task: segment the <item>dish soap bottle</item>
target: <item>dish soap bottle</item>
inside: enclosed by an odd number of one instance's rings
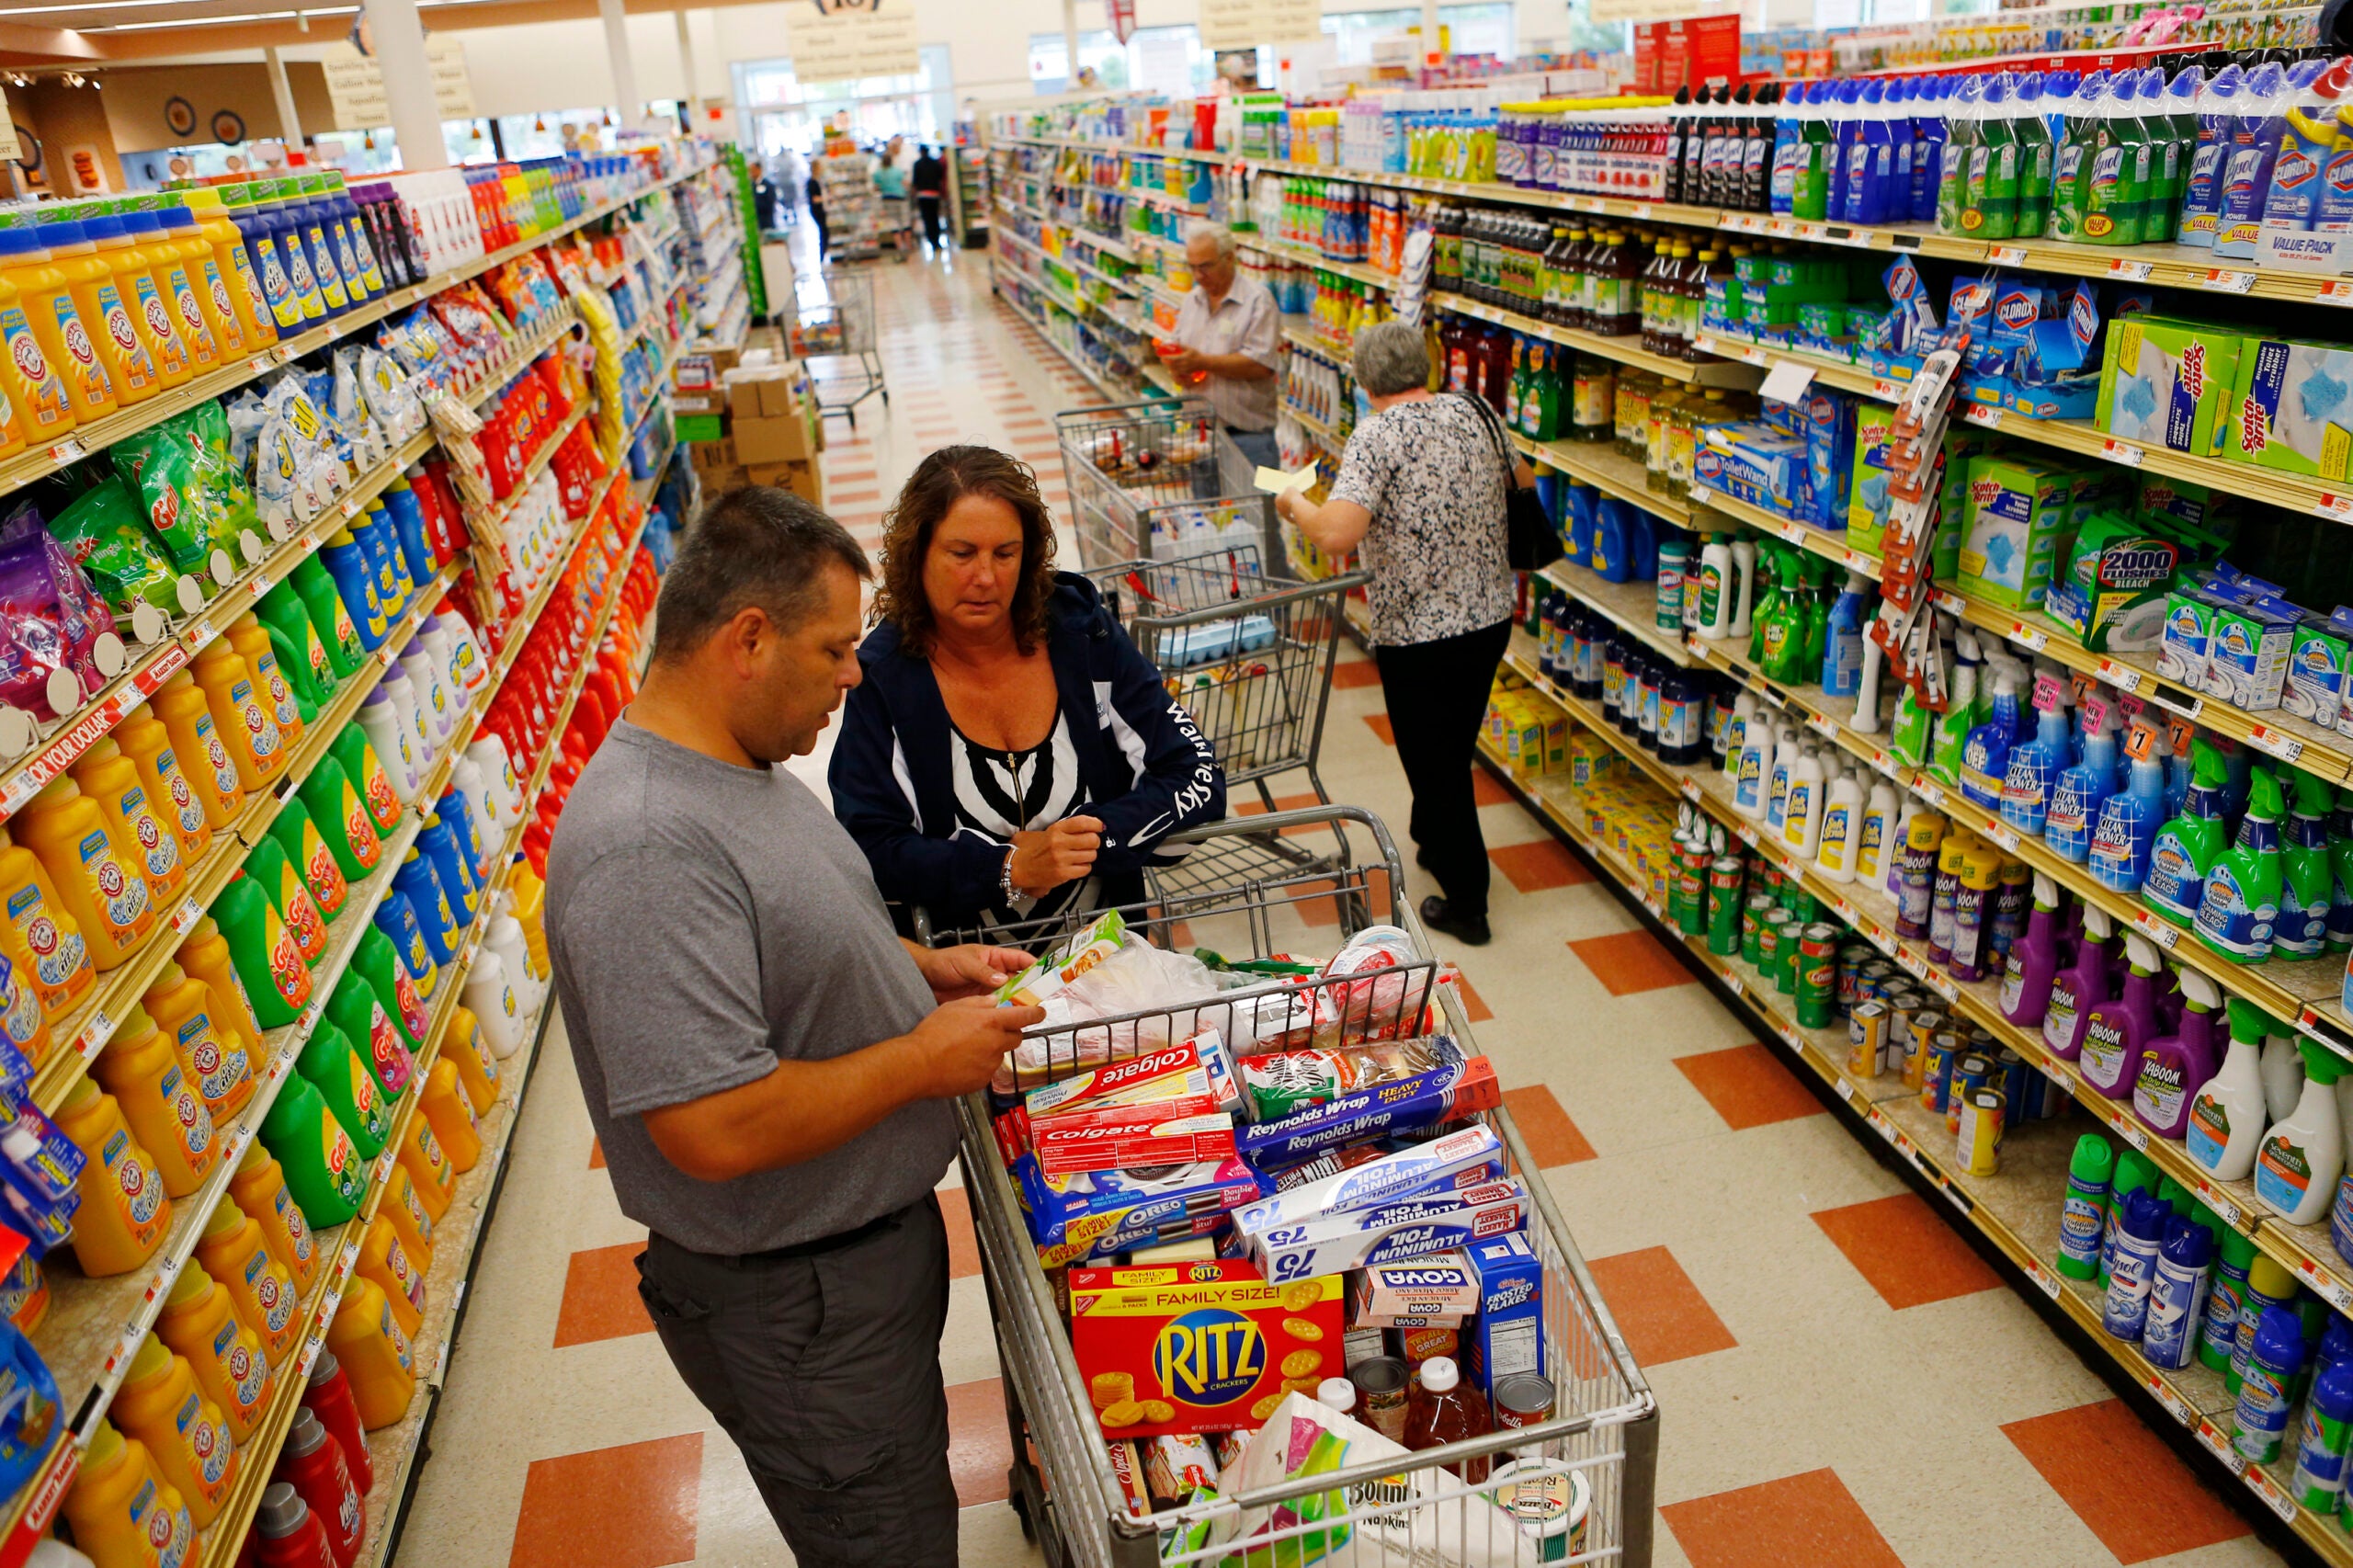
[[[2238,963],[2261,963],[2270,957],[2272,928],[2278,915],[2283,874],[2279,826],[2283,806],[2277,777],[2266,767],[2250,774],[2248,801],[2234,846],[2214,858],[2206,875],[2196,924],[2197,936],[2208,948]]]
[[[2157,1034],[2154,987],[2161,962],[2153,945],[2135,931],[2124,934],[2131,967],[2120,999],[2101,1003],[2087,1010],[2081,1034],[2078,1069],[2085,1083],[2105,1097],[2117,1101],[2131,1096],[2143,1054]]]
[[[2183,1137],[2195,1096],[2216,1072],[2213,1035],[2213,1009],[2221,1006],[2221,994],[2211,979],[2201,973],[2184,968],[2178,975],[2186,1004],[2177,1033],[2156,1039],[2143,1057],[2132,1095],[2134,1113],[2154,1134],[2170,1140]]]
[[[2179,814],[2166,821],[2157,831],[2151,848],[2141,896],[2152,910],[2177,926],[2196,925],[2205,894],[2205,880],[2224,849],[2223,796],[2228,770],[2222,753],[2202,736],[2192,741],[2192,780]],[[2274,785],[2275,822],[2277,797]]]
[[[2256,1199],[2290,1224],[2313,1224],[2328,1207],[2336,1193],[2344,1160],[2342,1131],[2334,1085],[2347,1064],[2318,1040],[2297,1040],[2307,1068],[2304,1087],[2293,1113],[2267,1131],[2258,1146],[2254,1175]]]
[[[2243,1179],[2251,1168],[2268,1119],[2259,1067],[2259,1054],[2267,1020],[2253,1005],[2234,996],[2226,1002],[2229,1044],[2221,1067],[2193,1096],[2185,1133],[2186,1151],[2194,1163],[2221,1181]]]

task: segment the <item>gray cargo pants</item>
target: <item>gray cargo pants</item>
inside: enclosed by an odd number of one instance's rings
[[[681,1378],[736,1444],[801,1568],[956,1561],[958,1502],[948,1464],[947,1405],[938,1358],[949,1293],[945,1232],[936,1197],[926,1198],[849,1235],[780,1253],[722,1257],[690,1252],[655,1233],[638,1260],[640,1294]]]

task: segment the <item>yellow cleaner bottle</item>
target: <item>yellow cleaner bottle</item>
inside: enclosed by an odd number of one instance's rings
[[[69,773],[86,797],[97,802],[118,848],[127,853],[147,885],[150,907],[156,910],[170,910],[185,881],[176,830],[167,828],[152,805],[137,767],[110,735],[95,743]]]
[[[212,720],[245,790],[253,791],[272,781],[284,767],[287,754],[283,735],[262,701],[249,665],[226,638],[214,641],[197,658],[190,671],[197,686],[203,691]]]
[[[143,1446],[160,1475],[179,1493],[196,1528],[209,1528],[225,1504],[237,1472],[237,1455],[225,1420],[197,1386],[191,1367],[151,1334],[143,1338],[106,1417]]]
[[[296,1317],[298,1298],[290,1275],[271,1253],[260,1226],[233,1203],[218,1203],[197,1244],[196,1258],[220,1287],[225,1288],[244,1322],[256,1332],[273,1368],[290,1365],[300,1334]]]
[[[41,378],[41,388],[35,395],[34,426],[51,436],[116,411],[113,388],[73,301],[66,274],[54,265],[40,225],[0,230],[0,272],[17,286],[26,327],[21,334],[12,321],[0,321],[9,357],[28,381]],[[66,419],[43,418],[61,404]]]
[[[355,1277],[347,1286],[328,1335],[328,1345],[348,1378],[363,1428],[372,1430],[394,1424],[405,1414],[415,1388],[414,1354],[409,1341],[397,1324],[382,1289],[366,1277]]]
[[[171,1042],[193,1086],[218,1124],[224,1124],[251,1099],[256,1091],[252,1051],[207,982],[192,977],[177,962],[167,964],[142,1001],[144,1009],[161,1033]]]
[[[261,1027],[233,959],[228,941],[210,915],[196,921],[176,956],[179,967],[191,978],[205,983],[212,1009],[209,1015],[225,1052],[243,1047],[249,1067],[262,1060]]]
[[[408,1131],[403,1135],[398,1160],[411,1176],[421,1202],[437,1224],[447,1212],[453,1195],[456,1175],[444,1154],[426,1118],[413,1117]]]
[[[295,1287],[298,1296],[306,1295],[317,1275],[321,1258],[317,1242],[286,1183],[281,1165],[257,1140],[250,1144],[229,1187],[231,1199],[261,1227],[266,1240]]]
[[[229,1294],[216,1283],[202,1265],[191,1259],[184,1267],[155,1324],[155,1332],[168,1346],[188,1359],[200,1387],[221,1410],[239,1445],[247,1441],[267,1413],[272,1371],[256,1333],[241,1319]]]
[[[161,1477],[144,1445],[134,1438],[126,1439],[109,1421],[100,1420],[63,1506],[76,1542],[98,1568],[184,1568],[197,1551],[196,1526],[179,1492]]]
[[[385,1185],[385,1194],[378,1212],[390,1218],[413,1266],[420,1274],[429,1275],[434,1254],[432,1241],[435,1226],[417,1194],[413,1179],[405,1167],[396,1163]]]
[[[158,210],[172,239],[181,246],[183,260],[197,293],[199,308],[218,346],[224,363],[231,362],[263,346],[250,341],[245,320],[238,311],[231,287],[231,274],[224,271],[214,232],[188,202],[190,192],[171,192]],[[234,227],[222,224],[233,237]]]
[[[305,726],[299,702],[278,665],[269,634],[255,612],[248,611],[233,621],[224,635],[228,642],[244,657],[255,681],[256,692],[287,745],[298,742]]]
[[[153,256],[162,256],[167,247],[172,254],[168,262],[159,262],[157,282],[165,285],[176,330],[188,349],[193,369],[200,375],[222,367],[231,353],[230,341],[233,336],[242,353],[242,336],[232,315],[224,324],[214,304],[210,284],[216,278],[210,250],[185,207],[166,204],[168,199],[161,196],[133,197],[135,224],[153,224],[153,232],[141,233],[142,245]]]
[[[413,1340],[422,1327],[422,1314],[426,1301],[424,1277],[413,1267],[389,1219],[381,1214],[370,1221],[354,1272],[374,1283],[382,1292],[403,1334]]]
[[[150,805],[175,837],[183,867],[191,867],[210,845],[211,830],[193,786],[181,767],[166,729],[143,702],[129,711],[111,737],[133,763],[145,788]]]
[[[55,269],[65,278],[73,321],[63,325],[69,386],[75,389],[77,412],[85,424],[99,415],[83,410],[104,390],[104,413],[146,402],[161,390],[151,358],[141,344],[115,283],[111,267],[99,256],[82,222],[71,221],[41,225],[40,233]]]
[[[186,1074],[169,1039],[159,1031],[142,1008],[133,1006],[119,1025],[116,1036],[90,1069],[115,1101],[139,1142],[152,1154],[165,1192],[171,1198],[188,1198],[201,1187],[219,1161],[218,1139],[212,1118]]]
[[[131,1272],[149,1260],[168,1230],[171,1209],[152,1157],[132,1134],[117,1102],[86,1076],[70,1090],[54,1119],[88,1159],[75,1185],[83,1201],[75,1212],[73,1248],[84,1273],[95,1278]]]
[[[88,944],[93,962],[102,971],[119,966],[155,921],[144,880],[130,869],[108,831],[103,812],[69,776],[51,781],[20,814],[14,832],[47,869],[63,907],[73,914]]]
[[[165,385],[153,348],[139,319],[136,288],[124,288],[124,278],[134,270],[130,264],[131,246],[118,219],[103,213],[85,212],[74,222],[81,239],[78,249],[51,245],[70,280],[77,311],[88,324],[120,403],[127,408],[155,396]]]
[[[245,803],[244,788],[231,755],[215,724],[207,693],[198,686],[189,671],[184,668],[166,678],[152,704],[212,831],[233,828]]]
[[[444,1057],[428,1072],[421,1108],[453,1169],[462,1174],[475,1167],[483,1147],[475,1115],[460,1084],[456,1063]]]
[[[96,971],[78,922],[63,904],[44,866],[28,849],[15,842],[5,827],[0,827],[0,904],[7,915],[5,937],[10,957],[23,965],[47,1017],[62,1018],[86,995],[96,982]]]
[[[119,211],[97,215],[84,222],[100,254],[115,270],[118,289],[131,311],[137,332],[153,358],[162,384],[168,389],[186,384],[195,373],[189,347],[179,337],[168,301],[167,266],[173,258],[152,254],[140,244],[135,215]],[[120,242],[118,247],[101,225],[110,222]]]
[[[477,1118],[489,1112],[500,1096],[501,1081],[496,1060],[481,1036],[478,1023],[471,1010],[460,1006],[452,1010],[444,1036],[443,1057],[456,1063],[460,1080]]]

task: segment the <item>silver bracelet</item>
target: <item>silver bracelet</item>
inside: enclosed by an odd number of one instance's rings
[[[1010,907],[1019,896],[1013,881],[1011,874],[1011,864],[1015,852],[1009,847],[1001,867],[1000,884],[1006,905]]]

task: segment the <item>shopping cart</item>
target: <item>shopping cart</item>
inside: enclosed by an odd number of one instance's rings
[[[830,373],[815,364],[811,368],[822,413],[845,415],[855,427],[855,407],[868,396],[879,395],[887,409],[890,397],[879,352],[871,272],[863,269],[829,266],[816,273],[798,275],[794,279],[792,313],[789,323],[790,351],[794,358],[816,361],[850,361]]]
[[[1279,544],[1271,496],[1255,488],[1256,467],[1220,426],[1206,401],[1162,401],[1083,407],[1056,415],[1057,440],[1067,479],[1082,569],[1089,570],[1136,559],[1165,560],[1247,544],[1274,560]]]
[[[1053,1568],[1141,1568],[1144,1564],[1236,1562],[1253,1568],[1320,1561],[1386,1567],[1608,1562],[1643,1568],[1650,1562],[1658,1424],[1655,1403],[1507,1110],[1482,1113],[1505,1144],[1508,1171],[1526,1186],[1532,1208],[1526,1237],[1543,1266],[1544,1373],[1556,1392],[1551,1417],[1492,1435],[1140,1517],[1130,1512],[1056,1302],[999,1155],[985,1096],[976,1094],[957,1102],[964,1176],[997,1335],[1011,1438],[1011,1501]],[[1264,826],[1310,826],[1370,841],[1363,864],[1191,892],[1127,912],[1129,923],[1164,947],[1207,945],[1230,958],[1328,947],[1377,920],[1404,929],[1418,958],[1336,994],[1327,981],[1260,984],[1184,1006],[1031,1029],[1017,1058],[1025,1085],[1182,1040],[1246,998],[1297,994],[1305,1006],[1321,998],[1367,1038],[1418,1032],[1426,1001],[1441,1010],[1444,1030],[1468,1051],[1472,1039],[1461,998],[1431,956],[1427,937],[1407,905],[1394,844],[1375,816],[1353,807],[1321,807],[1275,815]],[[1440,1468],[1486,1457],[1540,1457],[1583,1479],[1587,1502],[1579,1535],[1527,1532],[1492,1505],[1497,1483],[1466,1483]],[[1304,1503],[1311,1522],[1252,1538],[1253,1551],[1230,1557],[1226,1545],[1169,1550],[1175,1533],[1202,1523],[1233,1527],[1245,1515],[1282,1503]],[[987,939],[1035,948],[1067,933],[1063,922],[940,935],[940,941]],[[1201,845],[1239,831],[1231,822],[1176,835]]]
[[[1090,572],[1107,605],[1211,742],[1225,775],[1232,814],[1235,789],[1254,785],[1264,811],[1276,811],[1272,777],[1303,771],[1318,803],[1330,801],[1317,768],[1346,595],[1367,580],[1359,574],[1311,582],[1266,574],[1257,548],[1238,546],[1173,561],[1131,561]],[[1240,882],[1305,869],[1321,861],[1299,837],[1256,830],[1220,846],[1197,847],[1182,861],[1151,869],[1149,886],[1157,894]]]

